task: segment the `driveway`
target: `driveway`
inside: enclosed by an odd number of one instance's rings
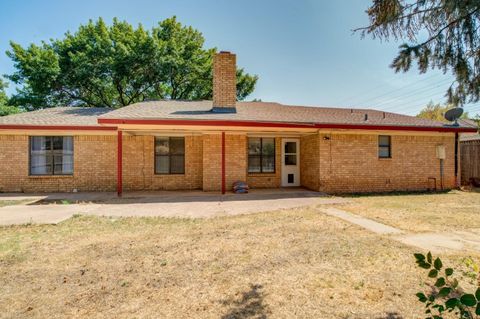
[[[208,218],[220,216],[226,216],[317,205],[344,203],[345,199],[330,197],[321,193],[300,189],[279,189],[277,190],[255,190],[248,194],[229,194],[223,195],[198,191],[186,192],[139,192],[127,193],[120,199],[113,193],[77,193],[40,195],[36,194],[4,194],[0,195],[0,201],[25,200],[32,199],[29,204],[0,207],[0,225],[7,225],[33,223],[58,223],[71,217],[75,214],[120,217],[170,217],[193,218]]]

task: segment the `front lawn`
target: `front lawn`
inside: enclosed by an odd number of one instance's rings
[[[0,227],[0,316],[11,318],[276,318],[398,318],[415,318],[421,316],[422,308],[414,294],[425,287],[421,284],[426,274],[414,266],[413,253],[418,250],[372,233],[333,217],[323,215],[312,209],[294,209],[282,211],[202,220],[147,218],[133,218],[117,219],[79,216],[57,225]],[[446,264],[461,265],[464,256],[442,256]]]
[[[375,195],[361,196],[350,198],[351,202],[341,207],[352,213],[376,220],[382,223],[402,229],[409,232],[432,232],[476,229],[480,229],[480,193],[476,192],[468,192],[454,190],[444,193],[393,194],[385,195]]]
[[[0,198],[0,207],[2,207],[14,205],[18,205],[27,204],[33,201],[33,199],[29,199],[13,200],[1,200]]]

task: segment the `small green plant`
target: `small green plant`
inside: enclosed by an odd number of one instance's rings
[[[433,283],[429,292],[420,292],[416,294],[420,302],[425,304],[427,319],[443,319],[444,313],[452,313],[456,315],[461,319],[469,319],[480,318],[480,287],[478,287],[475,293],[467,293],[460,287],[457,279],[452,277],[454,272],[454,268],[444,268],[440,258],[434,258],[430,252],[426,255],[419,253],[414,254],[418,266],[428,271],[428,276]]]
[[[71,203],[71,201],[67,200],[61,200],[61,204],[66,205],[72,204]]]

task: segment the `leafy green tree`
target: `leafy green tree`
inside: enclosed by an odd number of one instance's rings
[[[20,109],[14,106],[9,105],[9,100],[7,95],[5,91],[7,84],[0,77],[0,116],[3,116],[11,114],[19,113]]]
[[[67,32],[64,38],[41,43],[41,45],[32,44],[25,48],[11,41],[11,50],[6,53],[14,62],[15,72],[7,77],[12,81],[21,86],[12,98],[12,103],[31,109],[61,105],[111,107],[119,107],[148,99],[183,99],[187,100],[208,99],[212,98],[212,59],[216,49],[212,48],[208,49],[204,48],[204,37],[200,32],[190,27],[184,26],[173,17],[160,22],[148,32],[140,25],[135,28],[126,22],[115,19],[110,27],[101,19],[83,25],[74,33]],[[237,73],[237,97],[241,101],[253,91],[258,78],[239,69]]]
[[[417,0],[413,1],[401,0],[373,0],[373,4],[366,11],[370,20],[370,26],[354,30],[361,32],[362,36],[369,35],[384,40],[394,39],[407,42],[400,46],[398,55],[390,66],[397,72],[401,71],[406,72],[411,68],[413,61],[417,64],[420,73],[424,73],[429,69],[439,69],[444,72],[451,71],[456,79],[449,87],[446,94],[449,104],[457,105],[469,102],[477,102],[480,98],[480,39],[479,31],[480,7],[480,1],[450,0]]]
[[[430,101],[425,108],[422,109],[417,116],[417,117],[427,119],[444,122],[448,122],[445,118],[444,116],[445,112],[452,108],[453,107],[447,106],[443,106],[440,104],[435,104],[431,101]],[[469,116],[468,112],[464,112],[461,117],[463,119],[467,119],[470,117]]]

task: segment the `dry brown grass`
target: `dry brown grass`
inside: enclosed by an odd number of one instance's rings
[[[0,316],[10,318],[264,318],[396,318],[393,313],[405,318],[419,317],[423,308],[413,295],[423,287],[424,272],[415,268],[412,253],[416,250],[384,237],[373,234],[335,218],[326,216],[309,209],[296,209],[284,211],[202,220],[147,218],[114,219],[91,217],[76,217],[58,225],[0,227]],[[447,256],[444,262],[456,265],[460,263],[461,256]]]
[[[341,207],[353,213],[376,220],[380,222],[412,232],[450,231],[455,230],[463,230],[480,228],[480,193],[476,192],[466,192],[454,190],[447,193],[379,195],[354,197],[351,202]]]
[[[14,205],[20,205],[29,203],[33,201],[32,199],[23,199],[21,200],[0,200],[0,207],[2,207]]]

